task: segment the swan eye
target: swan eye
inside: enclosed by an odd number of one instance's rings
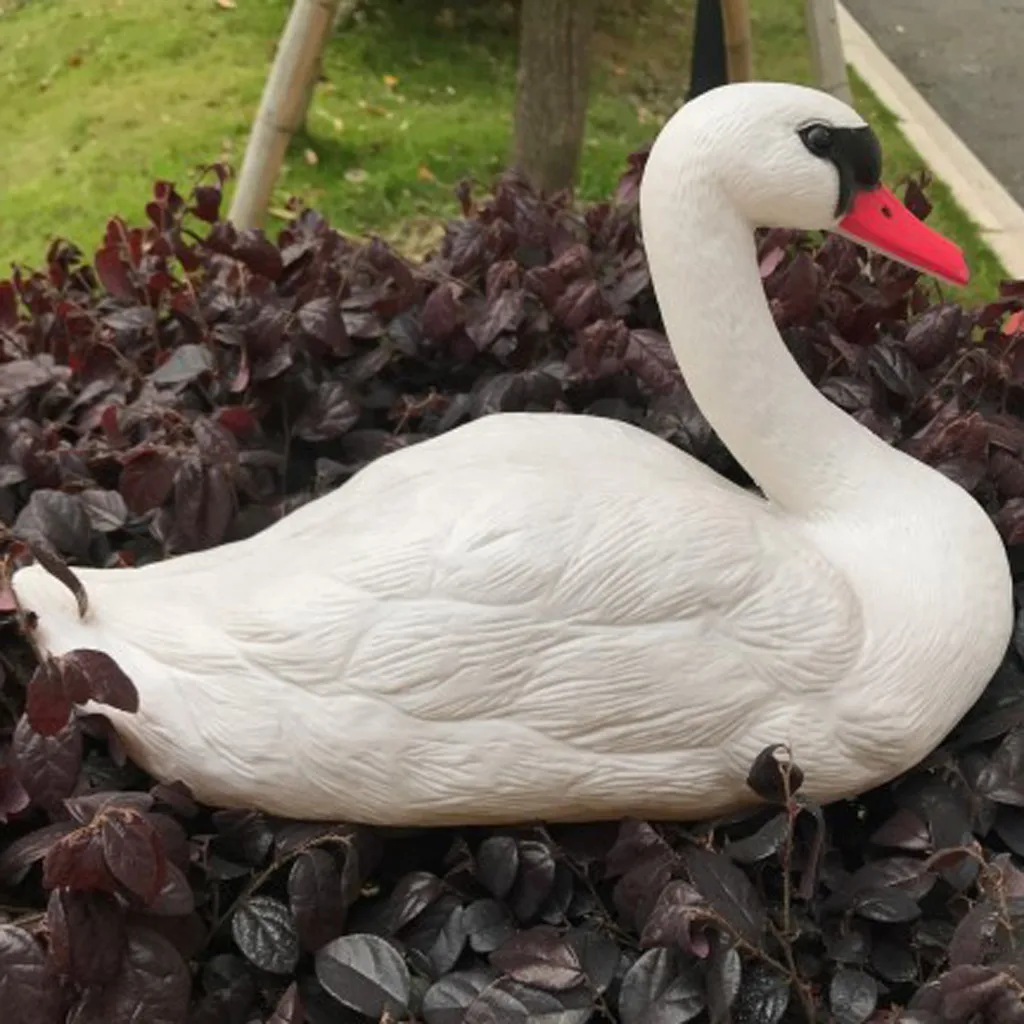
[[[833,134],[831,129],[825,125],[815,124],[801,130],[800,135],[807,149],[816,156],[823,157],[829,154],[833,143]]]

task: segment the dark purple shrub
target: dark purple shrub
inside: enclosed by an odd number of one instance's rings
[[[1024,625],[989,691],[930,761],[884,789],[821,810],[799,797],[800,770],[767,750],[751,768],[750,784],[772,803],[738,820],[683,826],[634,821],[588,826],[400,832],[272,820],[258,814],[199,807],[179,787],[156,785],[127,760],[101,719],[75,717],[70,707],[93,694],[131,710],[135,689],[109,658],[81,651],[39,666],[16,621],[10,591],[0,588],[0,986],[3,1021],[19,1024],[398,1021],[674,1024],[694,1019],[772,1024],[778,1020],[893,1021],[910,1005],[915,1022],[1022,1021],[1024,886]],[[126,566],[243,537],[345,480],[375,457],[494,411],[536,409],[618,417],[650,430],[741,483],[748,482],[689,397],[664,338],[635,224],[635,186],[645,157],[637,153],[613,203],[578,210],[562,199],[542,200],[511,175],[480,205],[462,191],[463,210],[432,259],[414,267],[379,241],[356,245],[305,211],[273,241],[219,221],[221,167],[187,198],[158,183],[141,229],[114,218],[91,264],[66,242],[52,246],[43,271],[0,281],[0,505],[7,567],[36,556],[78,592],[74,565]],[[828,397],[888,441],[941,469],[971,491],[997,521],[1024,584],[1024,333],[1017,332],[1024,284],[1007,283],[999,300],[972,310],[938,296],[934,284],[842,241],[773,230],[759,238],[762,275],[777,321],[800,364]],[[924,217],[928,200],[912,182],[906,200]]]

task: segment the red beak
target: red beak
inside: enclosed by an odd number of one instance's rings
[[[967,285],[970,276],[962,250],[952,242],[927,226],[915,216],[885,187],[877,187],[869,191],[863,190],[856,193],[850,211],[839,222],[836,229],[838,233],[920,271],[958,285]]]

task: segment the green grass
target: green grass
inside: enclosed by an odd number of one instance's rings
[[[291,0],[238,0],[234,10],[206,0],[0,0],[0,268],[15,260],[37,266],[52,235],[66,236],[91,254],[107,216],[117,213],[138,222],[153,179],[165,176],[187,187],[196,165],[222,158],[237,166]],[[438,217],[453,212],[452,186],[466,174],[487,183],[504,164],[509,151],[515,74],[515,18],[513,9],[494,0],[474,6],[453,0],[375,0],[332,39],[324,60],[325,81],[317,90],[305,130],[295,139],[274,200],[275,211],[293,194],[316,207],[342,230],[357,233],[379,231],[410,251],[429,245]],[[609,194],[629,152],[652,137],[662,117],[681,102],[687,85],[692,0],[616,0],[614,12],[602,15],[580,186],[584,199]],[[810,70],[802,23],[803,0],[753,0],[758,77],[810,81]],[[941,185],[933,186],[934,223],[965,246],[975,275],[972,297],[990,294],[1003,271]],[[897,133],[892,119],[858,82],[856,100],[882,133],[890,182],[919,168],[918,158]]]

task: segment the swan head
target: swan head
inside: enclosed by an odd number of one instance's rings
[[[882,151],[875,132],[854,109],[831,95],[812,88],[787,83],[751,82],[732,84],[713,89],[686,103],[665,125],[652,147],[640,188],[641,217],[645,225],[672,216],[667,206],[682,201],[689,187],[697,190],[693,202],[725,201],[751,226],[836,231],[902,262],[957,284],[966,284],[969,275],[960,249],[914,217],[882,182]]]

